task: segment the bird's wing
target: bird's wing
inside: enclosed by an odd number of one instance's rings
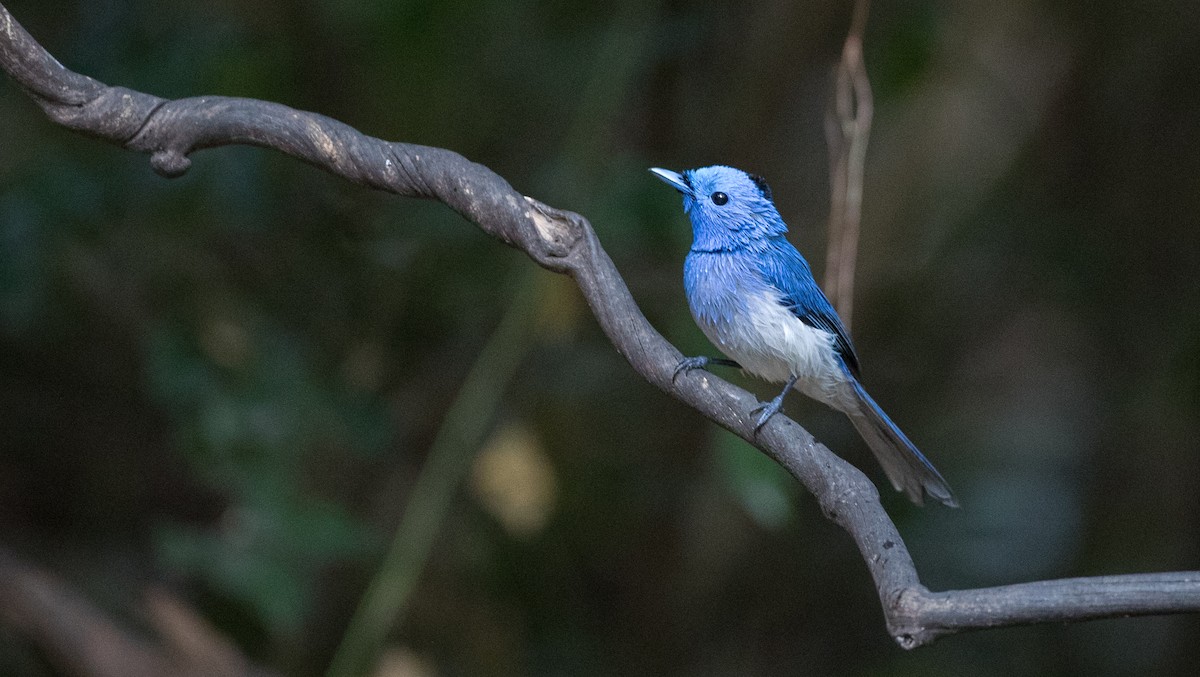
[[[772,251],[770,256],[761,257],[761,271],[766,281],[781,293],[781,301],[796,317],[809,326],[828,332],[834,336],[836,351],[852,375],[859,377],[859,362],[848,333],[835,310],[813,278],[810,268],[800,253],[782,237],[781,242]]]

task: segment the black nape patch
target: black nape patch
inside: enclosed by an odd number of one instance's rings
[[[771,189],[763,177],[755,174],[750,174],[749,177],[754,184],[758,187],[765,198],[769,200],[773,200],[773,195]]]

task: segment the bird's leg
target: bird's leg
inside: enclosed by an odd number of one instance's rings
[[[771,417],[782,409],[783,401],[785,396],[793,387],[799,378],[799,376],[793,375],[787,382],[781,393],[771,401],[759,403],[755,408],[751,410],[751,414],[762,412],[756,422],[754,430],[755,434]]]
[[[710,365],[717,365],[738,368],[742,367],[736,361],[724,358],[712,358],[704,356],[693,357],[685,358],[679,362],[674,371],[672,381],[674,381],[681,373],[685,373],[697,369],[703,369]]]

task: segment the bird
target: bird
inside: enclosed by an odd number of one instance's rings
[[[851,339],[839,316],[814,279],[808,262],[786,237],[788,229],[775,204],[770,187],[763,178],[729,166],[717,165],[679,172],[653,167],[649,171],[682,194],[684,210],[692,224],[693,241],[684,263],[684,287],[691,313],[703,334],[729,358],[689,357],[679,361],[673,376],[717,364],[737,368],[767,381],[787,384],[778,396],[755,407],[755,435],[782,408],[785,395],[793,388],[847,416],[880,463],[893,486],[921,506],[926,495],[952,508],[959,505],[944,478],[865,390],[860,381],[860,366]]]

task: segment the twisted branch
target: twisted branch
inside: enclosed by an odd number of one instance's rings
[[[847,531],[854,540],[875,583],[890,633],[904,648],[914,648],[955,632],[1004,626],[1156,614],[1200,612],[1200,571],[1055,580],[972,590],[933,592],[921,585],[912,558],[868,478],[782,414],[772,417],[756,436],[750,411],[757,403],[753,395],[707,372],[695,371],[671,379],[682,355],[647,322],[587,220],[521,195],[496,173],[451,151],[372,138],[330,118],[255,99],[205,97],[169,100],[119,87],[111,87],[66,69],[44,50],[0,4],[0,65],[34,100],[54,122],[129,149],[150,154],[151,166],[164,177],[176,177],[187,171],[192,151],[231,144],[245,144],[275,149],[354,183],[405,196],[431,198],[443,202],[487,233],[527,253],[539,266],[572,276],[611,343],[644,379],[746,440],[783,466],[815,496],[827,517]]]

